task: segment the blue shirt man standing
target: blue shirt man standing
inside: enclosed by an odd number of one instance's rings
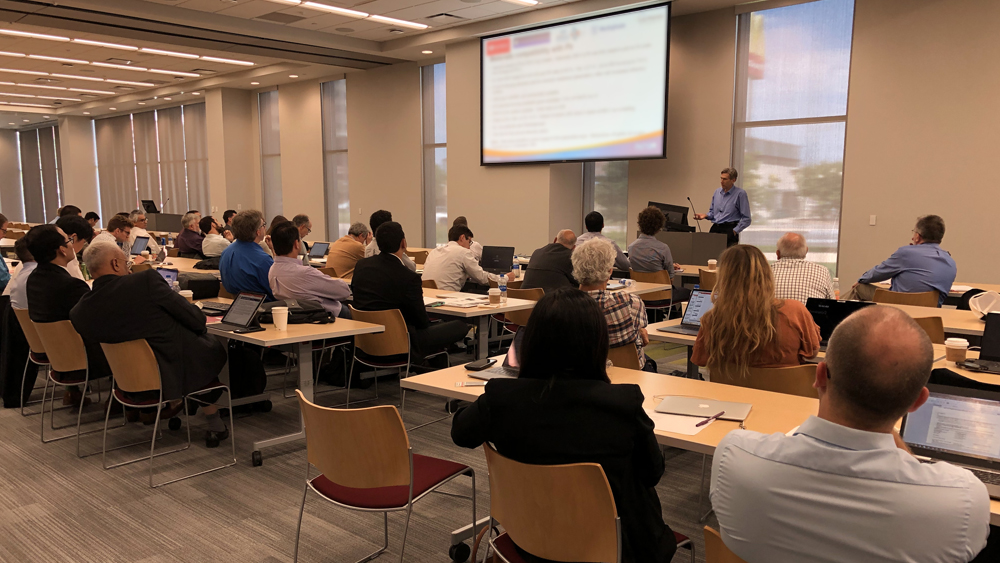
[[[720,183],[721,187],[714,192],[708,214],[694,214],[696,220],[707,219],[713,223],[709,232],[727,234],[727,246],[732,246],[739,243],[739,234],[751,224],[750,208],[746,191],[734,185],[739,173],[734,168],[728,167],[721,171]]]

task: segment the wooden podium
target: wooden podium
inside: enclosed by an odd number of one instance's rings
[[[717,259],[727,247],[727,235],[719,233],[693,232],[679,232],[661,231],[654,236],[669,246],[675,264],[683,264],[706,265],[709,259]]]

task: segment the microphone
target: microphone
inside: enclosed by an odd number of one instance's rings
[[[165,208],[165,205],[170,202],[171,197],[168,197],[166,201],[162,203],[161,204],[160,208],[161,212],[163,212]]]
[[[690,197],[686,197],[689,202],[693,211],[697,214],[692,201]],[[696,219],[699,232],[703,232],[702,231],[700,224],[700,219]]]

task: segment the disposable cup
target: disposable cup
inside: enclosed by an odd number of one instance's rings
[[[712,271],[716,270],[717,264],[717,260],[715,259],[711,259],[709,260],[708,261],[708,268],[711,272]]]
[[[491,304],[500,304],[501,298],[501,293],[499,288],[491,288],[489,291],[489,300]]]
[[[271,309],[273,320],[276,330],[283,331],[287,329],[288,313],[288,307],[275,307]]]
[[[194,300],[193,295],[193,291],[191,290],[182,290],[178,293],[183,297],[189,302],[193,302]]]
[[[966,339],[956,338],[950,338],[945,341],[946,353],[946,359],[950,362],[963,362],[966,360],[969,344]]]

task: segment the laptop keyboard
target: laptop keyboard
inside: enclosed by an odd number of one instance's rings
[[[202,301],[203,310],[204,309],[220,311],[224,311],[229,309],[230,305],[225,303],[220,302],[208,301]]]
[[[519,374],[518,370],[504,367],[500,366],[501,367],[496,367],[485,370],[489,373],[492,373],[512,378],[517,378]]]
[[[985,484],[996,485],[1000,485],[1000,474],[992,472],[967,467],[971,472]]]

